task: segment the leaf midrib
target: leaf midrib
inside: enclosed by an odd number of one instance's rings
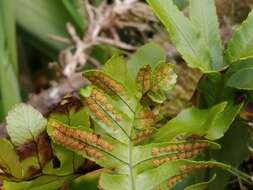
[[[127,145],[128,151],[128,163],[124,162],[121,162],[127,165],[129,169],[129,173],[131,185],[132,190],[136,190],[135,186],[134,173],[133,171],[134,167],[133,163],[131,162],[133,161],[132,156],[133,146],[132,138],[133,127],[134,127],[133,123],[130,131],[130,135],[127,134],[127,133],[121,125],[115,120],[114,119],[103,107],[103,106],[99,104],[99,102],[95,101],[97,100],[93,98],[93,99],[96,103],[104,112],[105,113],[115,122],[124,133],[127,136],[128,140],[128,147]],[[125,101],[121,98],[122,102],[128,105]],[[132,112],[134,113],[134,117],[133,122],[135,119],[135,113],[137,112]],[[117,93],[114,92],[116,95],[120,97]],[[118,159],[117,156],[116,158]],[[133,111],[132,109],[131,111]]]
[[[131,183],[132,190],[133,190],[137,189],[135,187],[135,183],[133,169],[136,167],[133,164],[133,159],[132,155],[133,157],[132,153],[134,145],[133,146],[132,134],[134,127],[134,122],[136,118],[135,115],[136,117],[136,110],[135,110],[133,118],[133,122],[130,130],[130,137],[128,141],[128,152],[129,162],[128,166],[129,168],[129,172]]]
[[[129,164],[128,162],[129,172],[130,178],[132,190],[135,190],[135,183],[133,171],[134,167],[132,163],[132,153],[133,145],[130,137],[128,144],[128,150]]]

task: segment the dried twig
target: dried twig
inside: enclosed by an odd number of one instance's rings
[[[49,39],[63,43],[68,44],[72,43],[70,41],[70,40],[61,36],[57,36],[57,35],[50,34],[48,37]]]
[[[136,47],[123,42],[107,38],[99,37],[97,37],[96,41],[99,43],[103,43],[111,45],[122,49],[129,50],[135,50],[138,48]]]
[[[151,29],[149,24],[144,20],[151,21],[155,20],[154,14],[150,14],[151,12],[147,4],[143,3],[138,0],[114,0],[114,2],[110,4],[104,1],[97,7],[93,6],[88,0],[83,0],[83,3],[88,20],[88,27],[85,32],[84,36],[81,39],[77,34],[75,28],[69,22],[67,25],[67,30],[69,34],[72,46],[62,51],[59,57],[60,62],[63,67],[63,74],[68,77],[72,76],[73,74],[81,68],[83,68],[88,61],[97,67],[100,67],[99,61],[97,61],[89,55],[93,46],[100,44],[107,44],[118,48],[127,51],[134,51],[137,47],[134,45],[129,44],[122,41],[118,33],[118,30],[127,27],[135,28],[137,30],[141,33]],[[66,43],[68,41],[61,37],[55,36],[51,36],[51,39]],[[73,46],[74,48],[74,54],[73,51]]]

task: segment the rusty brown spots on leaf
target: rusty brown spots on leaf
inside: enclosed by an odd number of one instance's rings
[[[145,68],[141,68],[138,73],[137,76],[136,81],[139,88],[140,90],[141,88],[142,94],[145,94],[151,87],[151,69],[150,65],[146,66]]]
[[[203,150],[211,146],[210,145],[208,142],[199,142],[195,141],[197,142],[189,142],[178,144],[174,144],[162,147],[156,148],[158,147],[154,147],[153,150],[155,149],[156,151],[155,150],[156,155],[154,153],[153,155],[155,156],[159,154],[169,152],[176,152],[180,151],[182,152],[186,152],[190,151],[191,152],[198,152],[199,150]]]
[[[170,178],[167,182],[167,186],[170,188],[171,188],[177,183],[183,180],[187,175],[183,174],[179,175],[177,175]]]
[[[201,163],[201,164],[196,163],[196,164],[185,165],[181,166],[180,171],[182,172],[180,173],[186,174],[190,173],[196,170],[206,169],[208,168],[212,168],[216,166],[216,164],[214,163],[203,163],[205,164]]]
[[[107,127],[112,128],[113,126],[113,124],[110,119],[109,119],[107,114],[106,114],[92,97],[89,97],[85,98],[85,99],[90,110],[94,115],[96,118],[98,120],[106,125]]]
[[[84,150],[86,151],[91,149],[92,148],[87,149],[88,146],[89,148],[89,144],[95,145],[109,152],[111,152],[113,149],[113,145],[112,145],[102,138],[101,136],[94,133],[71,128],[67,128],[63,126],[56,122],[55,121],[52,125],[54,128],[55,129],[53,133],[54,138],[59,141],[66,141],[64,144],[68,145],[77,150]],[[88,151],[91,152],[93,151]]]
[[[95,85],[96,85],[103,90],[108,93],[110,93],[112,92],[117,94],[122,97],[126,96],[125,95],[125,90],[123,86],[123,85],[116,81],[111,78],[105,74],[97,71],[94,71],[92,75],[86,77]]]
[[[189,143],[173,144],[168,146],[160,147],[153,147],[151,151],[151,154],[154,156],[161,156],[167,154],[171,154],[168,156],[166,156],[160,159],[156,159],[153,161],[153,165],[156,167],[157,167],[167,162],[179,159],[187,159],[196,157],[198,155],[211,145],[207,142],[191,142],[193,143]]]
[[[136,144],[140,143],[148,139],[155,133],[155,129],[151,128],[147,128],[147,129],[142,130],[138,132],[136,137],[134,141],[135,145]]]
[[[136,121],[140,124],[138,125],[144,128],[149,128],[154,126],[155,125],[155,121],[156,117],[154,113],[151,111],[148,110],[146,111],[147,110],[139,112],[136,115]]]
[[[113,127],[113,121],[119,123],[120,121],[121,123],[123,119],[121,113],[120,113],[114,109],[113,105],[110,102],[108,98],[104,93],[99,90],[95,89],[93,89],[90,96],[85,98],[88,106],[89,108],[98,120],[103,123],[107,126],[111,128]]]
[[[181,166],[180,170],[180,174],[172,177],[169,180],[168,178],[167,185],[170,189],[171,188],[177,183],[181,181],[185,178],[191,173],[197,170],[205,169],[210,168],[212,168],[216,166],[216,164],[214,163],[195,163],[197,164],[193,164],[185,165]]]

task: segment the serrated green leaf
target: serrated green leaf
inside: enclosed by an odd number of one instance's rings
[[[198,29],[196,29],[184,15],[178,9],[173,3],[173,1],[169,0],[148,0],[148,2],[154,10],[156,14],[166,27],[170,35],[171,40],[175,45],[177,49],[181,54],[190,67],[197,68],[203,72],[207,72],[216,71],[214,64],[211,59],[210,53],[205,43],[203,37],[199,33]]]
[[[8,133],[11,138],[12,142],[17,146],[21,146],[30,141],[34,141],[36,142],[38,137],[46,127],[47,121],[39,112],[29,105],[27,105],[22,103],[17,105],[8,113],[8,115],[6,119],[7,123],[7,129]]]
[[[252,34],[253,24],[253,11],[251,11],[248,16],[247,18],[241,25],[238,29],[233,35],[231,39],[228,43],[228,45],[225,54],[226,61],[229,63],[232,63],[241,60],[252,58],[253,54],[253,38]]]
[[[218,70],[222,69],[225,65],[223,63],[222,48],[220,36],[219,31],[219,26],[215,5],[215,0],[191,0],[190,3],[190,15],[191,21],[195,27],[196,28],[200,30],[201,37],[202,35],[204,39],[204,41],[210,52],[211,57],[212,61],[212,66],[214,70]]]

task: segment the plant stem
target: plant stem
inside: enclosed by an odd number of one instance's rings
[[[133,171],[132,160],[132,145],[133,147],[131,139],[131,137],[128,142],[129,142],[128,144],[128,148],[129,162],[128,167],[129,165],[129,171],[131,182],[132,190],[135,190],[135,184]]]

